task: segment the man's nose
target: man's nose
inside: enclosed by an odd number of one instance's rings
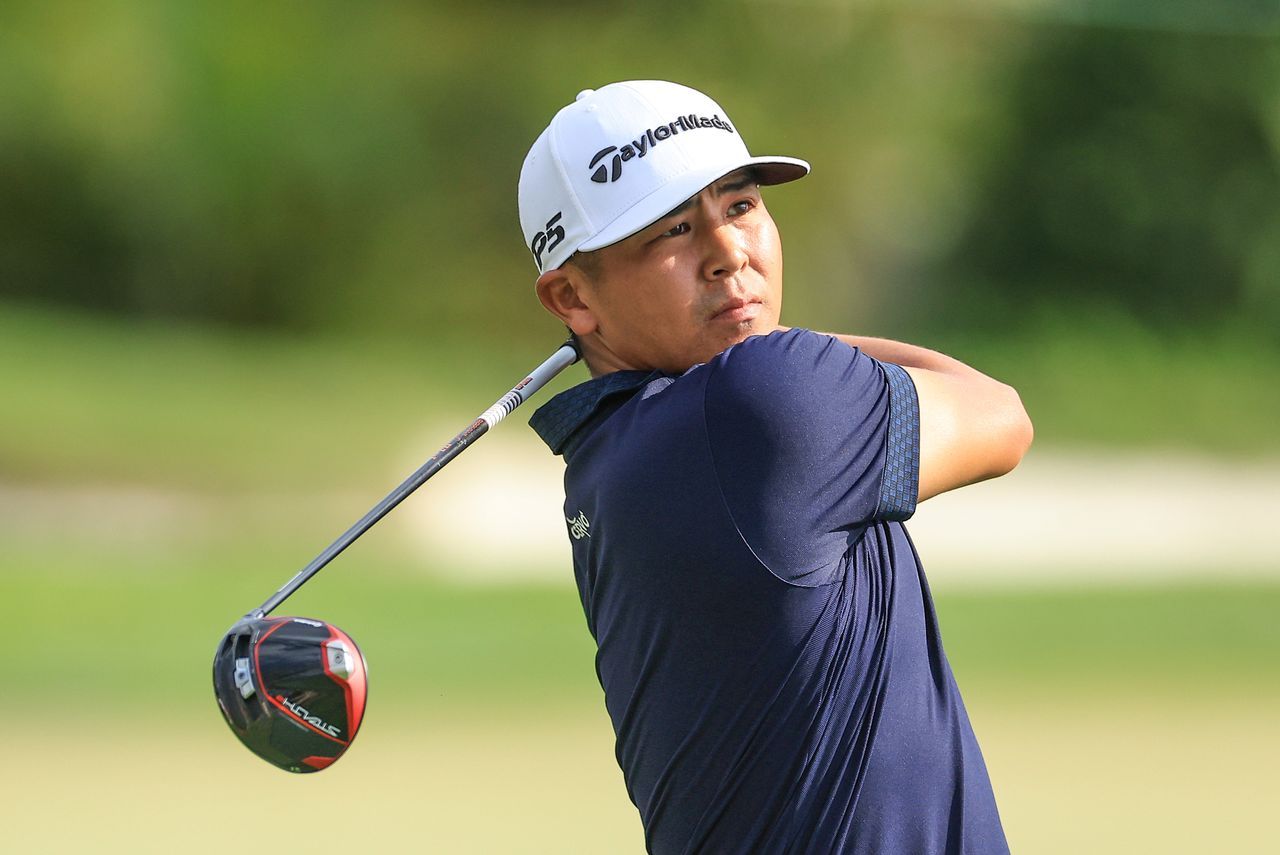
[[[721,223],[705,232],[705,254],[703,264],[703,277],[709,281],[726,278],[742,270],[750,262],[744,237],[740,229],[729,223]]]

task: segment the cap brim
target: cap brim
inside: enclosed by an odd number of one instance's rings
[[[577,247],[582,251],[591,251],[606,247],[625,239],[658,221],[709,185],[727,175],[745,167],[756,167],[761,185],[776,185],[796,180],[808,174],[811,166],[805,161],[790,157],[765,156],[693,170],[662,186],[637,202]]]

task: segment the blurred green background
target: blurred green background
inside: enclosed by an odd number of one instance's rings
[[[578,89],[626,78],[671,78],[706,90],[727,109],[755,151],[808,158],[814,175],[766,195],[787,247],[787,324],[911,339],[952,353],[1017,386],[1037,425],[1037,446],[1017,474],[924,505],[918,535],[951,658],[985,752],[1015,853],[1274,851],[1280,732],[1280,561],[1271,513],[1280,503],[1280,147],[1280,8],[1274,2],[1093,2],[1089,0],[786,0],[599,7],[593,4],[92,2],[67,6],[8,0],[0,11],[0,613],[12,639],[0,709],[11,743],[0,785],[6,852],[218,851],[264,839],[314,851],[639,852],[644,841],[618,772],[554,500],[558,466],[517,417],[454,464],[291,600],[286,611],[325,617],[352,633],[371,662],[370,708],[358,745],[325,775],[290,778],[244,752],[222,724],[209,689],[209,664],[219,636],[554,347],[562,333],[537,304],[515,210],[515,181],[528,144]],[[995,512],[971,531],[945,530],[944,518],[1000,500],[1036,515],[1050,537]]]

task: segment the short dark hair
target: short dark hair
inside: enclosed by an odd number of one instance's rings
[[[600,268],[600,260],[598,251],[587,251],[577,250],[566,260],[566,264],[572,264],[589,278],[594,280],[599,278]]]

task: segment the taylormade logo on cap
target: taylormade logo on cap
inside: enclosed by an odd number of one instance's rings
[[[677,118],[674,122],[647,129],[635,140],[621,146],[611,145],[599,151],[592,159],[589,168],[594,170],[591,174],[591,180],[599,184],[617,180],[621,177],[622,164],[637,156],[643,158],[652,147],[683,130],[688,131],[700,128],[716,128],[733,133],[733,128],[717,116],[709,118],[692,114]],[[611,165],[611,171],[606,171],[605,165],[597,166],[601,159],[614,152]]]
[[[664,81],[627,81],[580,92],[575,101],[559,111],[533,145],[524,162],[519,181],[519,212],[526,243],[540,272],[558,268],[576,251],[590,251],[618,242],[648,226],[722,176],[748,165],[757,168],[762,184],[782,183],[804,176],[810,168],[804,161],[785,157],[753,157],[723,109],[701,91]]]

